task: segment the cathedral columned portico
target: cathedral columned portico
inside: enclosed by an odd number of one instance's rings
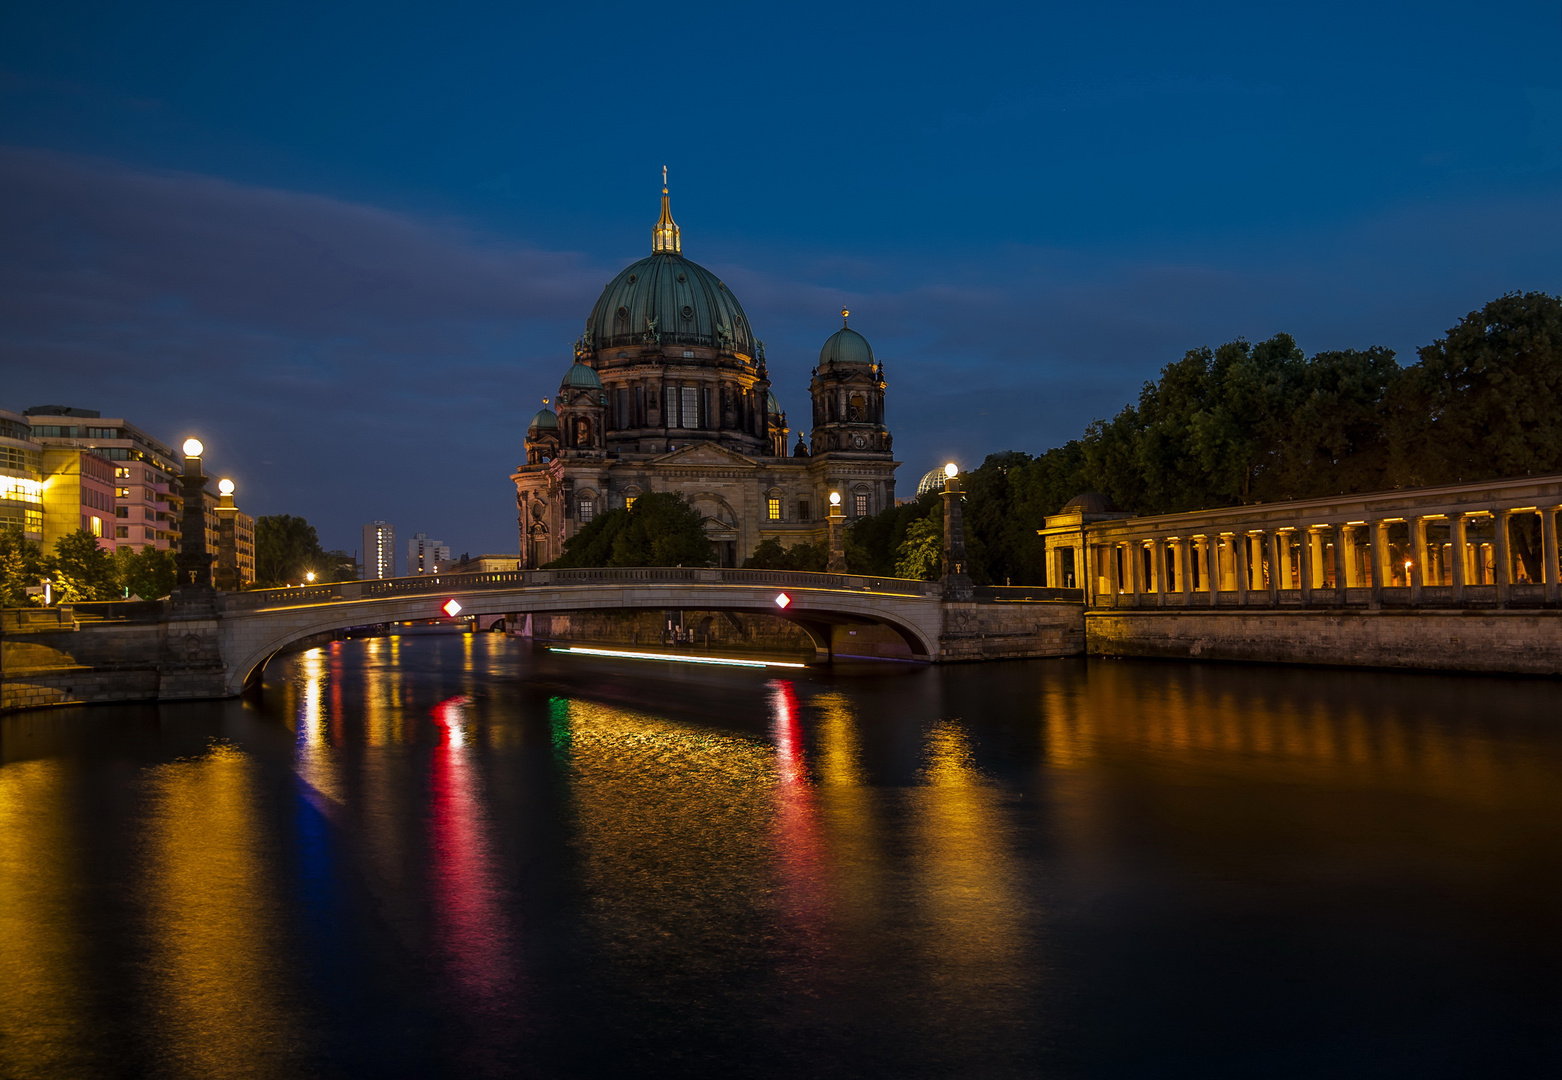
[[[599,514],[628,506],[644,492],[681,492],[701,514],[723,565],[739,565],[764,539],[775,538],[785,546],[825,539],[830,493],[838,492],[849,521],[893,506],[895,462],[885,415],[885,373],[865,338],[845,325],[826,341],[811,379],[813,426],[789,453],[788,419],[771,388],[765,349],[737,298],[717,275],[685,257],[665,184],[651,254],[627,267],[609,282],[591,310],[553,404],[534,415],[526,431],[526,461],[514,471],[522,565],[534,569],[560,556],[564,542]]]

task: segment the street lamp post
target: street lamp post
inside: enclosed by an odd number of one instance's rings
[[[832,491],[829,496],[830,508],[828,517],[829,533],[829,558],[826,572],[835,573],[845,573],[847,569],[844,551],[844,511],[841,505],[841,493]]]
[[[216,509],[218,520],[218,547],[214,577],[215,588],[221,591],[238,591],[242,585],[237,562],[236,537],[236,518],[238,511],[234,501],[235,485],[231,479],[224,478],[218,481],[219,500]]]
[[[942,557],[942,575],[943,593],[946,600],[970,602],[974,599],[974,586],[968,571],[961,508],[962,497],[959,486],[957,465],[949,462],[944,469],[946,478],[942,495],[944,503],[944,537]]]
[[[201,458],[204,448],[198,439],[190,438],[183,443],[184,465],[181,486],[183,502],[182,533],[176,564],[178,571],[178,586],[175,591],[176,598],[185,603],[212,595],[212,554],[207,550],[204,493],[205,476],[202,471]]]

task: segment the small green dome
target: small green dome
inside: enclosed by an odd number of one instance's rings
[[[781,406],[773,391],[767,391],[767,407],[770,414],[775,415],[779,415],[784,411]]]
[[[570,368],[561,384],[561,388],[592,389],[602,389],[602,384],[598,375],[595,370],[577,360]]]
[[[842,328],[828,339],[821,350],[820,357],[820,365],[837,364],[850,364],[870,366],[874,363],[874,356],[871,347],[865,338],[850,328]]]
[[[545,408],[536,413],[529,423],[527,431],[529,435],[535,432],[558,429],[558,419],[555,413],[549,409]]]

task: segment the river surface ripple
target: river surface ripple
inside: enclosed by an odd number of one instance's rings
[[[536,653],[496,634],[344,642],[275,660],[260,701],[59,709],[0,718],[0,1074],[7,1077],[754,1076],[1323,1077],[1562,1075],[1562,688],[1556,682],[1146,662],[1038,661],[933,668],[889,663],[778,673]]]

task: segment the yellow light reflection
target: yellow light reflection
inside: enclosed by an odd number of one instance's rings
[[[321,648],[306,650],[301,659],[303,682],[297,729],[296,771],[304,782],[338,808],[346,798],[344,788],[328,737],[328,720],[322,708],[324,684],[327,678],[326,654]],[[340,715],[331,718],[339,725]],[[333,686],[339,681],[333,678]]]
[[[954,1000],[991,1000],[994,990],[1001,987],[1009,998],[1025,999],[1019,989],[1033,978],[1024,938],[1027,911],[1014,858],[1011,829],[998,788],[981,776],[974,764],[967,733],[957,720],[943,720],[928,733],[925,755],[925,786],[915,790],[913,829],[917,851],[915,869],[921,884],[917,893],[929,931],[918,938],[937,968],[940,991]]]
[[[63,1076],[86,1070],[81,1047],[89,1045],[88,1028],[92,1022],[82,988],[89,976],[85,921],[72,903],[78,873],[72,865],[78,848],[70,830],[68,766],[57,759],[6,764],[0,771],[0,1056],[6,1075]]]
[[[282,904],[271,886],[282,874],[264,849],[265,825],[257,812],[253,768],[247,756],[235,749],[218,746],[202,758],[176,762],[150,770],[150,803],[144,898],[154,977],[145,994],[164,1044],[166,1072],[176,1076],[287,1076],[283,1058],[299,1052],[298,1017],[291,1014],[281,990],[287,980],[283,950],[276,948],[286,920]]]

